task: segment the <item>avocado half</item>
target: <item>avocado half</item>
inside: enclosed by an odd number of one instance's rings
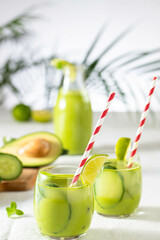
[[[27,135],[20,137],[20,138],[13,141],[7,143],[7,144],[0,148],[0,152],[5,153],[11,154],[17,156],[21,161],[23,166],[26,167],[37,167],[49,164],[50,163],[57,159],[58,156],[61,155],[63,148],[62,149],[62,144],[59,138],[54,134],[47,132],[38,132],[34,133],[28,134]]]

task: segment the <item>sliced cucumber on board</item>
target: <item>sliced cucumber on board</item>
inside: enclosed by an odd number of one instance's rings
[[[2,153],[0,153],[0,179],[3,180],[12,180],[18,178],[22,171],[22,164],[20,160],[15,156],[10,154]]]

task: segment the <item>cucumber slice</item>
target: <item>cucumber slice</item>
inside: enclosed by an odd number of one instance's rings
[[[115,169],[116,171],[117,167],[117,159],[116,161],[113,159],[109,159],[112,161],[108,161],[104,163],[103,168],[104,169]]]
[[[106,208],[110,208],[114,206],[116,204],[120,202],[123,196],[124,192],[124,187],[123,178],[119,172],[115,171],[113,170],[115,169],[104,169],[104,170],[100,172],[95,182],[94,187],[95,199],[101,208],[105,209]]]
[[[114,166],[108,165],[104,165],[103,169],[113,169],[111,170],[115,169],[114,170],[118,169]]]
[[[67,200],[66,195],[63,191],[59,190],[58,188],[53,190],[52,189],[48,189],[46,188],[45,190],[46,198],[42,198],[39,204],[38,208],[39,220],[42,224],[41,228],[42,232],[46,234],[51,235],[55,234],[56,235],[62,232],[66,228],[71,217],[71,208],[70,204]]]
[[[139,169],[127,171],[124,171],[123,174],[124,183],[125,191],[129,196],[129,197],[133,199],[135,196],[141,193],[141,170],[139,167]]]
[[[18,178],[22,171],[22,164],[21,162],[16,156],[4,153],[0,153],[0,178],[3,180],[12,180]]]
[[[48,181],[47,186],[52,187],[56,187],[56,188],[60,187],[56,184],[51,182],[49,182]]]

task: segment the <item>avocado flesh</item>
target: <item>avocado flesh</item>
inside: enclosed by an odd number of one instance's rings
[[[28,134],[17,139],[7,144],[0,148],[0,152],[5,153],[11,154],[17,156],[21,161],[23,166],[26,167],[37,167],[49,164],[57,159],[58,156],[61,155],[62,151],[62,144],[59,138],[54,134],[46,132],[38,132],[34,133]],[[33,141],[36,139],[43,139],[50,143],[50,149],[46,156],[40,157],[29,157],[19,154],[19,150],[22,146],[31,141]]]

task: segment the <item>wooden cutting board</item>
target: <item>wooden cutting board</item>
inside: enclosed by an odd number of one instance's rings
[[[29,190],[33,188],[35,183],[38,171],[38,168],[23,168],[23,170],[21,174],[17,179],[10,181],[1,181],[0,184],[0,192],[7,191],[24,191]]]

